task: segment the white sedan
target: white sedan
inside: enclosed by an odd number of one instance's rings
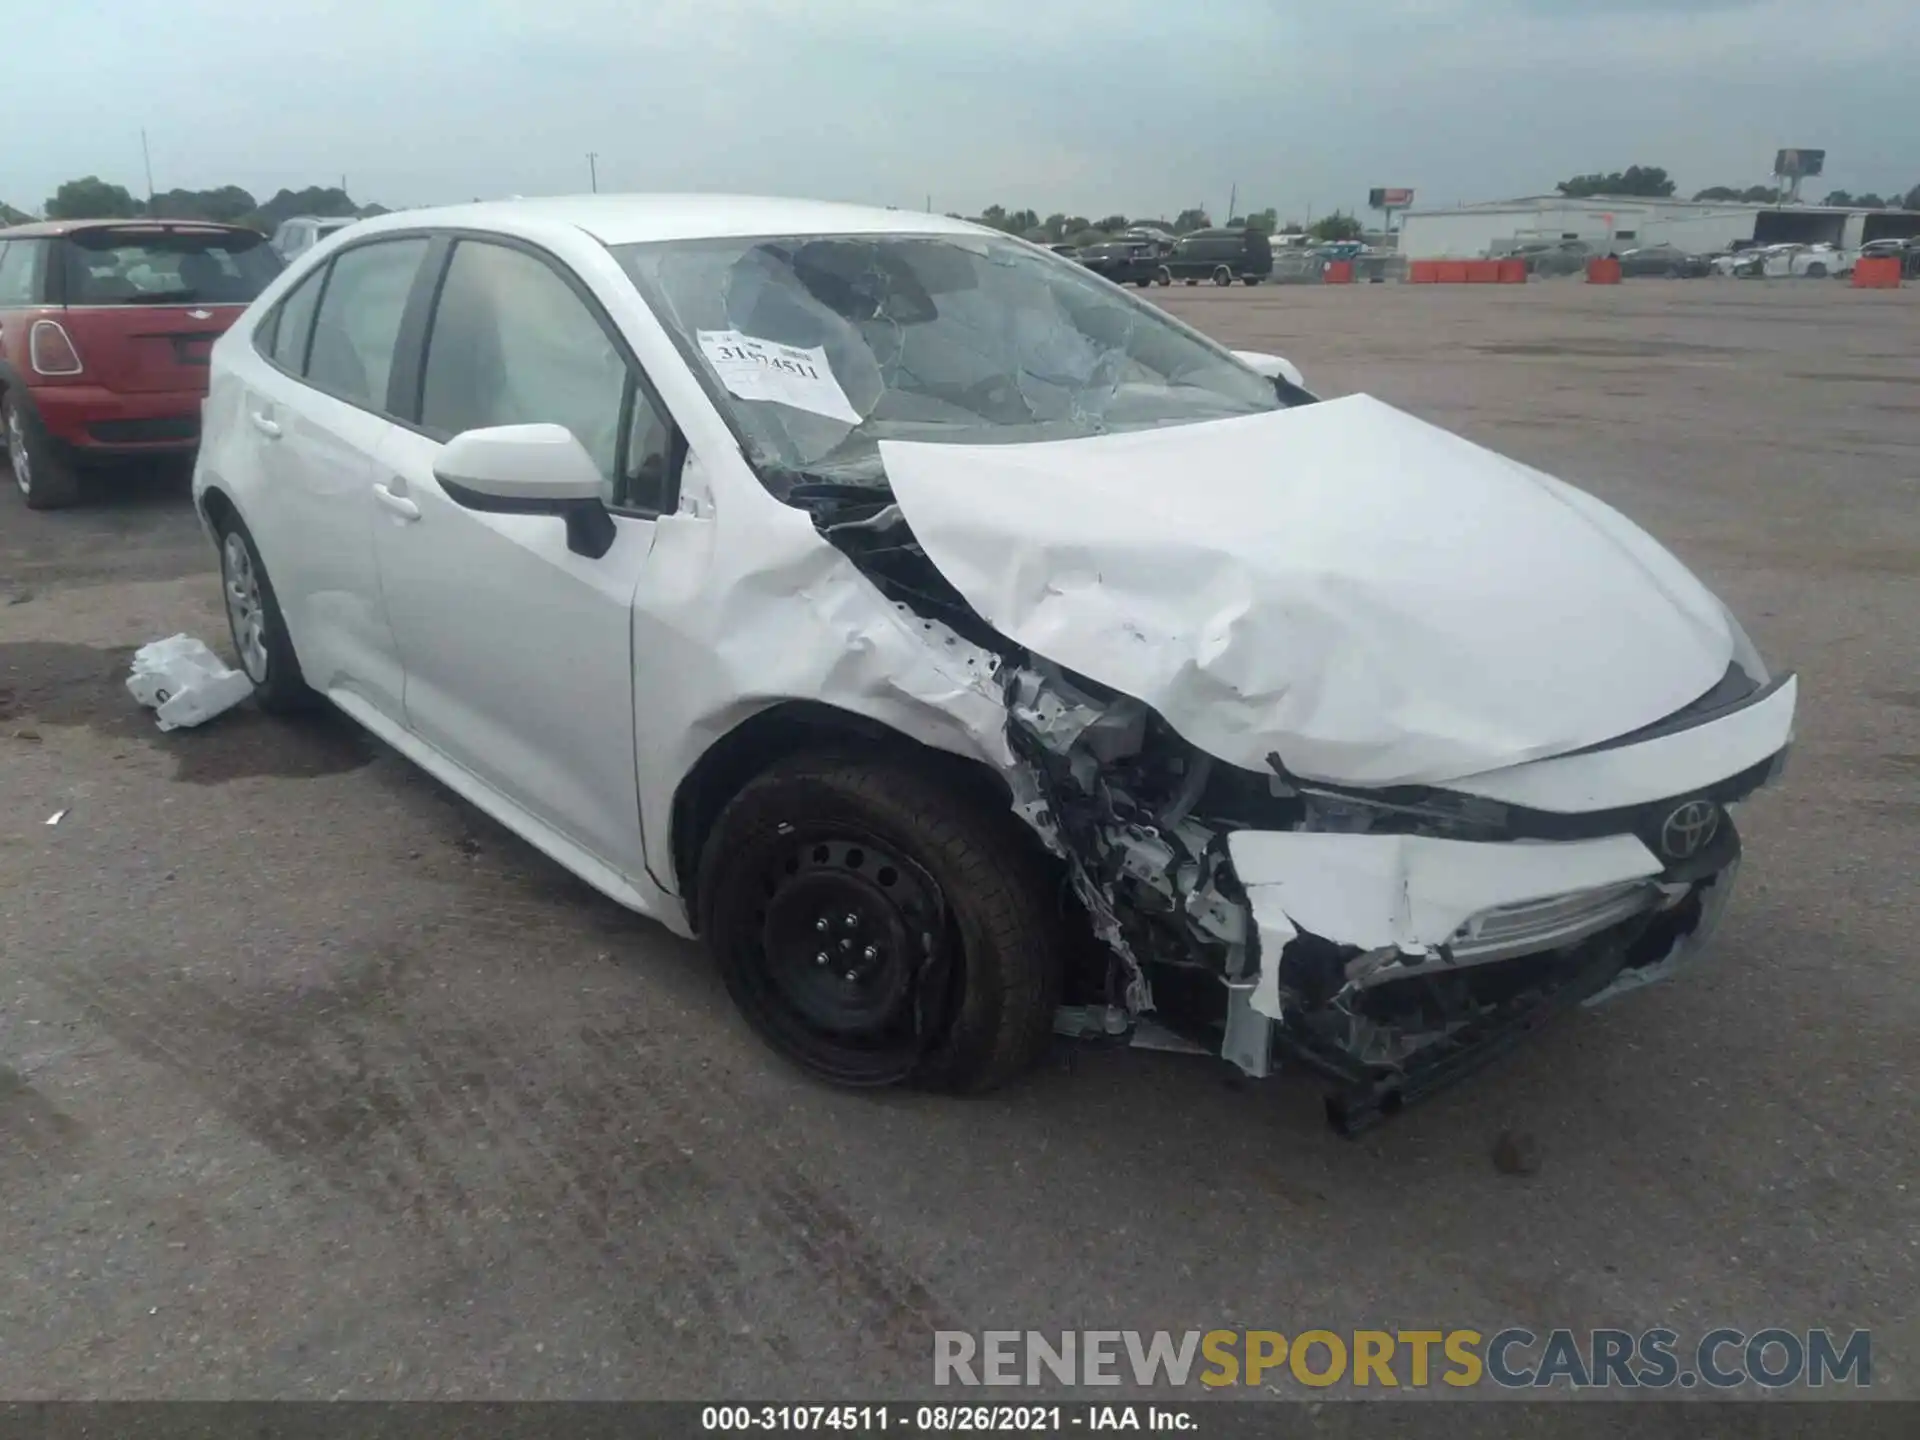
[[[1771,675],[1733,617],[1665,549],[1597,499],[1363,395],[1320,401],[1281,358],[1231,352],[1066,258],[941,216],[771,200],[606,196],[479,205],[366,220],[299,259],[216,345],[194,496],[218,549],[236,651],[268,710],[328,701],[604,893],[709,946],[748,1022],[794,1063],[837,1082],[984,1088],[1020,1072],[1059,1028],[1184,1038],[1258,1077],[1290,1058],[1328,1077],[1335,1119],[1355,1127],[1459,1073],[1549,1012],[1657,979],[1700,946],[1725,903],[1741,851],[1730,811],[1776,773],[1791,742],[1796,681]]]

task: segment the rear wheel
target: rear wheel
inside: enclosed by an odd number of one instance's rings
[[[44,510],[73,506],[81,499],[78,477],[70,464],[55,452],[30,404],[11,392],[0,399],[0,424],[4,425],[7,456],[15,480],[29,509]]]
[[[1172,282],[1172,277],[1170,271],[1165,267],[1161,267],[1156,276],[1156,281],[1161,287],[1170,286]]]
[[[1809,278],[1824,278],[1828,273],[1827,265],[1820,262],[1812,262],[1807,267],[1805,273]]]
[[[1260,282],[1260,278],[1255,276],[1242,276],[1242,285],[1249,287],[1257,286]]]
[[[1212,283],[1216,286],[1222,287],[1229,286],[1233,283],[1233,273],[1227,266],[1219,266],[1212,273]]]
[[[250,534],[236,516],[229,515],[218,523],[222,586],[234,649],[254,689],[255,699],[262,709],[276,714],[312,709],[321,698],[306,684],[274,591]]]
[[[724,810],[705,846],[700,872],[701,926],[731,994],[754,1030],[783,1057],[822,1079],[851,1086],[881,1086],[912,1080],[941,1089],[978,1092],[1002,1083],[1029,1066],[1047,1043],[1061,980],[1051,891],[1044,870],[1010,818],[903,762],[826,754],[783,761],[749,784]]]

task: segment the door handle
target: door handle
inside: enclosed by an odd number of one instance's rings
[[[279,439],[282,434],[282,428],[265,412],[253,411],[248,413],[250,421],[259,432],[270,439]]]
[[[402,519],[409,521],[418,521],[421,513],[416,503],[402,495],[396,494],[385,483],[374,483],[373,489],[376,500]]]

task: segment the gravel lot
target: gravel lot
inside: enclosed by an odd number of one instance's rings
[[[1873,1327],[1875,1393],[1920,1396],[1915,934],[1920,932],[1920,292],[1705,282],[1591,286],[1157,289],[1152,297],[1231,344],[1289,354],[1325,394],[1368,391],[1595,490],[1663,538],[1739,610],[1770,660],[1803,673],[1801,736],[1785,785],[1749,807],[1744,882],[1711,959],[1687,976],[1551,1030],[1525,1051],[1354,1143],[1327,1132],[1311,1082],[1244,1085],[1196,1057],[1064,1050],[1026,1082],[980,1101],[833,1092],[797,1077],[753,1041],[698,952],[603,900],[341,719],[284,725],[242,708],[203,731],[163,737],[121,689],[130,647],[181,628],[227,645],[212,562],[177,476],[124,482],[93,508],[38,516],[0,495],[0,1396],[868,1397],[925,1388],[935,1328],[1455,1327]],[[1538,1174],[1499,1174],[1489,1156],[1505,1126],[1538,1138]]]

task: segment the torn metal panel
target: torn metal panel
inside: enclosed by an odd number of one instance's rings
[[[887,598],[847,556],[823,538],[806,512],[785,506],[718,503],[712,515],[681,512],[659,519],[636,595],[633,622],[636,703],[651,722],[636,729],[648,868],[669,895],[678,889],[668,867],[672,789],[714,743],[754,714],[799,697],[885,725],[924,744],[984,762],[1014,780],[1019,770],[1007,740],[1007,713],[999,676],[1002,657],[962,636],[943,621]],[[670,910],[661,918],[684,931],[686,917]]]
[[[1725,672],[1735,644],[1723,607],[1661,547],[1599,501],[1373,399],[1356,396],[1241,418],[1060,441],[975,447],[880,440],[890,487],[927,556],[981,617],[1019,645],[1145,704],[1187,740],[1221,760],[1255,770],[1277,749],[1295,775],[1357,785],[1430,783],[1580,749],[1654,722],[1705,693]]]

